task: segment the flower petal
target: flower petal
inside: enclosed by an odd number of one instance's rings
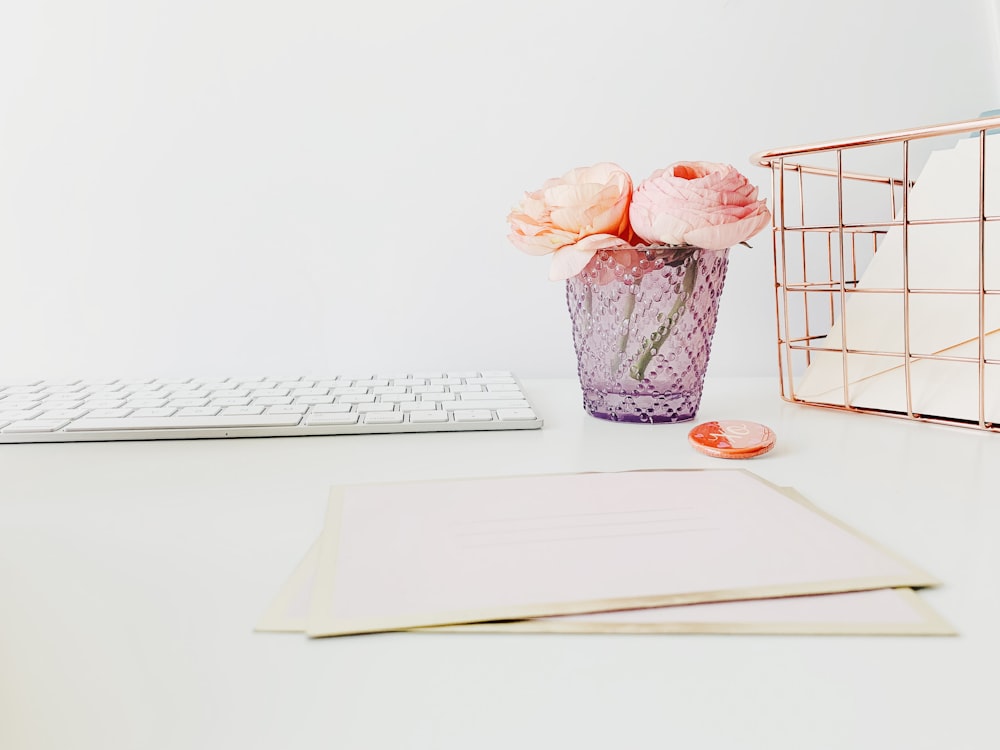
[[[554,253],[550,269],[549,278],[555,281],[564,280],[576,275],[582,271],[599,250],[604,249],[628,247],[628,242],[612,235],[603,235],[591,235],[571,245],[564,246]]]
[[[709,250],[720,250],[732,247],[750,238],[762,230],[770,221],[770,214],[765,207],[762,213],[754,214],[738,221],[693,229],[685,235],[686,243]]]

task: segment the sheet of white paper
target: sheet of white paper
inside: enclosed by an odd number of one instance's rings
[[[334,488],[306,629],[313,636],[688,603],[935,584],[934,579],[850,530],[741,470],[651,471],[367,485]]]
[[[845,329],[847,350],[899,352],[899,357],[850,354],[847,361],[851,406],[907,412],[903,368],[904,316],[902,294],[852,294],[847,303],[845,316],[835,322],[826,338],[829,346],[842,348]],[[910,289],[980,289],[978,230],[977,223],[912,225],[908,239],[908,268]],[[978,139],[964,139],[954,148],[932,153],[909,195],[910,219],[945,219],[978,216]],[[977,294],[915,294],[910,296],[910,353],[978,357],[979,303]],[[922,360],[911,364],[914,411],[923,415],[978,420],[978,364]],[[811,365],[795,385],[796,396],[821,403],[844,404],[842,353],[813,352]],[[858,284],[859,289],[903,289],[902,227],[891,227]],[[990,135],[986,145],[986,215],[1000,215],[1000,186],[994,176],[1000,175],[1000,135]],[[987,257],[985,279],[987,288],[1000,288],[1000,223],[987,223],[985,230]],[[989,300],[985,310],[986,357],[1000,357],[1000,301]],[[1000,394],[995,394],[1000,374],[987,366],[987,419],[1000,420]]]
[[[525,620],[413,629],[423,633],[447,631],[453,632],[618,633],[714,633],[950,635],[955,631],[932,610],[909,587],[831,594],[696,604],[540,618]],[[321,546],[318,539],[297,566],[256,626],[259,632],[305,632]]]

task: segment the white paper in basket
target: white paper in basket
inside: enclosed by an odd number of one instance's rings
[[[940,223],[909,227],[908,248],[910,289],[979,289],[979,261],[978,222],[955,224]],[[960,141],[955,148],[933,152],[910,193],[908,209],[911,219],[942,219],[977,216],[979,209],[978,186],[979,140],[971,138]],[[941,294],[910,294],[910,350],[912,354],[943,354],[978,358],[979,299],[977,294]],[[915,360],[910,367],[913,411],[923,415],[978,421],[979,415],[978,363]],[[846,307],[847,349],[902,353],[904,349],[904,319],[902,294],[851,294]],[[907,412],[903,358],[850,354],[847,363],[851,406]],[[794,390],[797,397],[810,401],[844,405],[842,353],[838,352],[813,352],[811,364]],[[894,226],[889,230],[859,282],[859,289],[903,289],[902,227]],[[1000,215],[1000,134],[986,138],[986,215]],[[986,288],[1000,288],[1000,257],[1000,232],[999,223],[986,223]],[[986,358],[1000,358],[1000,300],[987,299],[985,311]],[[1000,421],[1000,374],[988,365],[985,382],[985,414],[987,421]],[[842,348],[843,319],[837,319],[826,338],[827,346]]]

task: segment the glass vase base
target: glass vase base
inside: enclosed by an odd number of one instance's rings
[[[691,421],[695,418],[700,402],[701,393],[645,394],[618,393],[584,388],[583,399],[585,410],[594,417],[611,421],[654,424],[659,423],[675,423]]]

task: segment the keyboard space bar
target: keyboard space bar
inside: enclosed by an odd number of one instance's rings
[[[82,418],[71,423],[64,428],[66,432],[93,431],[178,429],[233,428],[258,427],[296,426],[301,419],[301,415],[270,414],[252,415],[160,417]]]

